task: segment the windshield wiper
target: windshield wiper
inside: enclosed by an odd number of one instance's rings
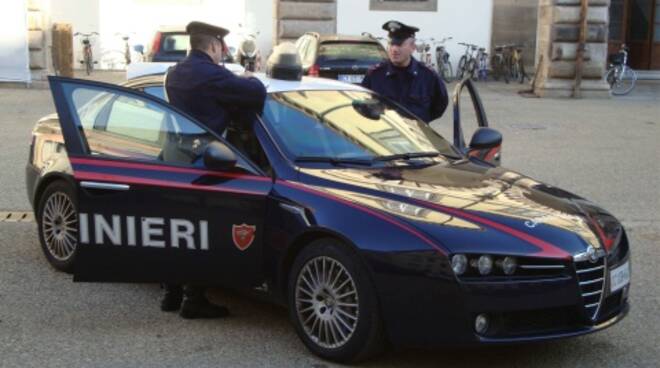
[[[329,163],[333,165],[348,164],[368,166],[372,165],[373,161],[369,159],[349,158],[330,157],[322,156],[302,156],[296,158],[295,161],[296,162]]]
[[[416,152],[412,153],[406,153],[383,156],[376,157],[374,160],[377,161],[385,161],[406,160],[410,160],[418,158],[432,158],[436,157],[441,154],[437,152]]]

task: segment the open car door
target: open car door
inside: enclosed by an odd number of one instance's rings
[[[158,98],[133,90],[109,84],[51,76],[50,83],[75,183],[78,202],[78,246],[74,268],[74,281],[153,282],[219,284],[233,286],[259,285],[262,278],[262,239],[266,202],[272,186],[271,178],[265,176],[228,143],[202,125]],[[206,166],[218,156],[218,152],[232,158],[224,168]]]
[[[493,129],[489,128],[488,120],[480,97],[474,84],[470,78],[466,78],[458,83],[454,90],[453,98],[454,126],[453,142],[455,147],[465,154],[469,156],[499,167],[501,160],[501,149],[502,137],[500,133]],[[461,117],[460,100],[464,89],[467,89],[471,99],[478,127],[473,136],[469,146],[466,146]]]

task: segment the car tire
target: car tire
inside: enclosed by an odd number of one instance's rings
[[[301,340],[313,353],[325,359],[341,363],[353,363],[365,360],[376,355],[382,351],[385,345],[385,339],[377,295],[369,274],[355,253],[340,241],[333,239],[320,239],[305,247],[294,261],[288,282],[289,315]]]
[[[48,185],[40,197],[37,209],[37,222],[39,239],[45,256],[49,263],[56,269],[71,274],[77,253],[78,231],[78,219],[77,200],[74,190],[65,181],[57,181]]]

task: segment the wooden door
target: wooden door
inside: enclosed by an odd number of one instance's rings
[[[652,33],[654,22],[655,0],[630,0],[628,15],[627,43],[630,49],[629,58],[629,63],[633,68],[645,70],[649,68],[651,63]]]

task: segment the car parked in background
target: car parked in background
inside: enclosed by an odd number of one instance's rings
[[[305,75],[335,79],[345,82],[360,83],[369,68],[374,65],[387,60],[387,52],[379,41],[371,37],[338,35],[323,35],[313,32],[307,32],[296,41],[296,47],[300,55]]]
[[[161,27],[155,34],[151,44],[147,58],[148,62],[177,62],[187,56],[190,44],[190,37],[184,26],[168,26],[166,27]],[[231,49],[225,53],[225,62],[234,62]]]

